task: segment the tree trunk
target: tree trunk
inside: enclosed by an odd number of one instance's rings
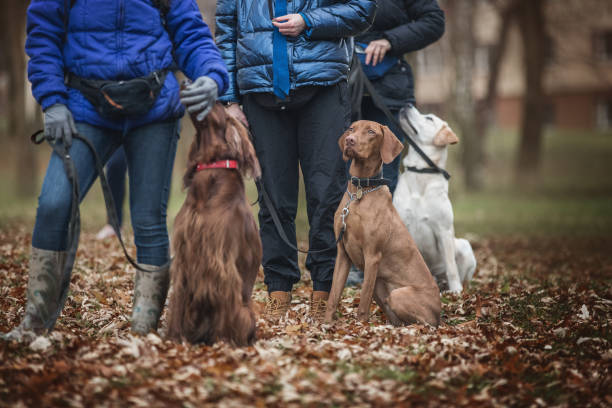
[[[476,115],[475,140],[479,142],[480,150],[479,148],[478,155],[475,159],[484,166],[485,162],[484,152],[486,143],[487,134],[494,120],[495,106],[496,101],[498,80],[501,69],[501,63],[507,47],[510,29],[516,17],[516,1],[514,1],[499,10],[501,24],[497,40],[495,44],[491,45],[488,64],[488,75],[486,92],[482,100],[477,102]],[[479,189],[482,185],[478,183],[474,187]]]
[[[28,131],[25,102],[26,98],[26,63],[24,49],[24,41],[27,3],[19,0],[4,0],[2,5],[3,25],[2,29],[6,33],[2,36],[6,39],[5,47],[8,59],[8,124],[7,128],[8,138],[16,148],[15,155],[15,169],[16,193],[22,196],[33,196],[36,192],[36,181],[37,165],[33,147],[29,142]]]
[[[544,11],[544,0],[521,0],[518,11],[518,15],[524,53],[525,83],[525,89],[523,101],[523,110],[519,150],[516,160],[516,174],[517,182],[523,184],[527,183],[532,184],[540,167],[541,161],[542,138],[544,115],[544,102],[543,77],[545,65],[545,45],[546,37]]]
[[[450,41],[454,56],[455,80],[452,104],[452,109],[454,120],[457,124],[462,146],[462,160],[466,189],[475,190],[480,188],[482,184],[482,146],[475,131],[475,105],[472,90],[472,77],[474,68],[475,50],[475,40],[473,30],[473,11],[476,5],[475,0],[466,0],[458,2],[448,2]]]

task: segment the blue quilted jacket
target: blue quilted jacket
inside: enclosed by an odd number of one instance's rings
[[[65,3],[71,2],[63,0],[32,0],[27,13],[27,30],[26,51],[29,56],[28,74],[34,96],[43,109],[57,103],[67,104],[76,121],[117,130],[124,130],[156,121],[181,117],[185,111],[179,100],[178,83],[173,73],[168,73],[163,87],[154,105],[145,116],[116,121],[102,118],[80,92],[64,85],[64,72],[70,72],[81,77],[93,79],[119,80],[145,76],[153,71],[169,67],[173,64],[173,54],[179,68],[192,80],[203,75],[208,75],[217,82],[220,95],[224,92],[228,85],[227,69],[213,40],[209,29],[203,20],[195,0],[172,0],[166,18],[166,30],[163,25],[159,9],[149,0],[76,0],[69,10],[68,28],[65,36]]]
[[[347,39],[367,29],[373,21],[376,8],[376,0],[292,0],[287,2],[287,13],[301,13],[309,28],[297,37],[287,37],[288,54],[291,89],[312,85],[327,86],[346,79],[351,51]],[[218,0],[216,16],[216,41],[230,73],[230,84],[228,90],[221,99],[227,101],[240,101],[240,95],[253,92],[273,92],[272,64],[273,52],[273,27],[267,0]]]

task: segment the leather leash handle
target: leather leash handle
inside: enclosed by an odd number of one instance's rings
[[[404,130],[399,122],[382,100],[381,96],[375,89],[373,85],[364,73],[362,71],[363,82],[373,101],[375,106],[382,111],[390,122],[394,124],[396,128],[400,130],[404,138],[410,145],[433,170],[440,173],[448,180],[451,176],[446,170],[439,168]],[[418,134],[418,132],[411,122],[407,122],[415,134]]]

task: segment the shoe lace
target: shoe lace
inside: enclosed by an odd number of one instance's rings
[[[266,314],[273,314],[278,313],[278,312],[281,308],[281,302],[280,300],[276,298],[268,297],[266,304],[265,310]]]
[[[311,303],[311,313],[315,315],[319,315],[324,313],[326,308],[327,301],[324,299],[313,299]]]

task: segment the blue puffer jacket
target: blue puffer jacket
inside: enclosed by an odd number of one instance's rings
[[[301,13],[309,28],[297,37],[287,37],[291,89],[312,85],[327,86],[346,79],[351,51],[346,38],[366,30],[372,22],[375,14],[376,0],[292,0],[287,2],[287,14]],[[240,95],[253,92],[273,92],[272,64],[273,52],[273,27],[267,0],[219,0],[217,4],[216,21],[216,40],[230,73],[230,87],[221,99],[227,101],[240,101]]]
[[[65,0],[32,0],[27,13],[27,29],[26,52],[30,57],[28,72],[34,96],[43,109],[57,103],[67,104],[76,121],[117,130],[122,130],[140,126],[155,121],[181,117],[185,111],[179,100],[178,83],[173,73],[168,73],[163,87],[154,105],[146,115],[123,121],[114,121],[102,118],[80,92],[64,85],[64,72],[70,72],[81,77],[93,79],[119,80],[145,76],[153,71],[169,67],[173,62],[172,49],[179,68],[192,80],[206,74],[217,82],[220,95],[224,92],[228,85],[227,69],[213,40],[209,29],[202,19],[195,0],[172,0],[166,18],[167,32],[163,25],[159,9],[155,8],[150,0],[76,0],[69,11],[68,32],[64,37],[65,27]]]

